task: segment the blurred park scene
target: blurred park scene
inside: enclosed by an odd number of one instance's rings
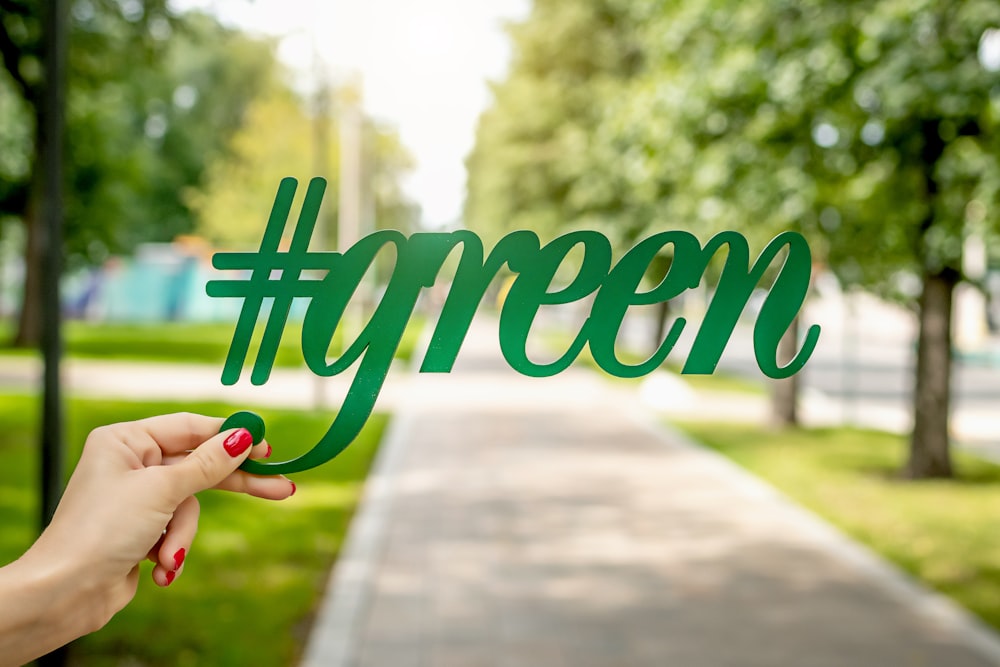
[[[504,366],[496,332],[511,271],[493,281],[451,375],[416,374],[455,268],[451,262],[422,297],[372,421],[342,456],[295,478],[300,494],[277,508],[207,493],[194,561],[171,591],[145,590],[104,629],[68,648],[69,665],[323,665],[1000,664],[1000,217],[1000,4],[986,0],[763,1],[529,0],[338,3],[231,0],[67,0],[59,299],[66,458],[71,466],[87,433],[98,425],[180,410],[224,416],[249,406],[263,414],[280,459],[299,453],[328,428],[350,379],[315,379],[303,364],[300,339],[306,299],[295,300],[269,385],[222,387],[218,380],[242,303],[206,296],[213,252],[257,249],[281,178],[300,180],[293,217],[312,176],[330,182],[309,249],[344,251],[367,233],[473,230],[489,249],[512,230],[532,230],[546,243],[566,232],[595,229],[611,239],[616,259],[645,238],[670,230],[690,231],[702,243],[728,229],[748,238],[752,261],[776,234],[800,232],[811,247],[813,267],[808,301],[779,349],[782,364],[795,356],[810,325],[823,327],[815,352],[802,373],[769,381],[755,360],[753,330],[780,262],[768,270],[744,311],[714,375],[680,373],[728,257],[716,252],[699,283],[672,300],[629,308],[615,347],[621,364],[637,365],[658,353],[673,327],[684,327],[664,365],[641,379],[608,378],[585,349],[560,378],[521,378]],[[7,463],[0,474],[0,559],[17,559],[38,532],[46,252],[44,146],[46,73],[44,8],[41,0],[0,0],[0,447]],[[526,352],[541,364],[566,354],[590,313],[590,295],[576,303],[541,307]],[[389,252],[378,255],[330,347],[331,358],[358,337],[394,267]],[[674,247],[666,244],[649,265],[642,288],[650,291],[670,277]],[[569,253],[549,291],[572,284],[583,254]]]

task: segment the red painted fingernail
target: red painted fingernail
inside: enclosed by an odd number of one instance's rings
[[[295,483],[290,481],[291,487],[292,485],[292,490],[289,497],[295,494],[296,490],[297,487],[296,487]]]
[[[179,570],[183,563],[186,555],[186,551],[184,548],[180,548],[174,555],[174,571]]]
[[[265,452],[263,458],[268,458],[271,456],[272,452],[272,447],[268,444],[267,443]]]
[[[166,585],[168,586],[174,581],[176,574],[176,572],[172,571],[168,571],[166,574]]]
[[[240,428],[228,436],[224,441],[223,445],[227,453],[232,457],[237,457],[248,449],[252,444],[253,437],[248,430],[244,428]]]

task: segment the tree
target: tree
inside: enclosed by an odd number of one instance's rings
[[[244,124],[231,138],[226,151],[219,154],[208,166],[203,187],[190,189],[186,194],[188,204],[197,215],[197,232],[222,247],[249,248],[258,245],[280,180],[288,176],[298,178],[303,194],[305,185],[317,170],[317,164],[329,165],[328,188],[324,203],[328,221],[336,220],[339,146],[334,132],[329,132],[325,156],[315,155],[324,142],[316,140],[317,123],[334,124],[333,117],[317,118],[293,92],[281,86],[275,86],[251,103]],[[368,186],[374,220],[368,221],[373,228],[394,228],[408,233],[416,222],[419,212],[401,191],[400,180],[413,163],[395,133],[365,121],[362,132],[364,183]],[[333,229],[329,229],[324,245],[331,246]]]
[[[515,58],[508,78],[494,87],[495,103],[480,119],[476,147],[469,160],[469,194],[466,207],[467,224],[481,230],[524,226],[548,232],[580,226],[603,231],[620,246],[632,245],[640,236],[669,228],[685,228],[703,235],[732,226],[722,220],[740,206],[739,199],[714,191],[726,182],[727,170],[740,169],[731,156],[749,148],[717,145],[724,117],[717,113],[705,130],[705,70],[715,66],[711,56],[719,41],[700,4],[617,2],[613,0],[574,2],[552,0],[537,3],[528,21],[512,30]],[[791,207],[779,221],[766,204],[794,201],[786,196],[798,183],[794,181],[779,188],[760,189],[769,198],[755,207],[768,213],[751,235],[760,248],[790,220]],[[791,388],[777,404],[784,419],[794,421],[796,377],[780,382],[780,388]],[[661,343],[670,309],[666,302],[657,311],[652,344],[655,350]],[[646,277],[651,284],[659,282],[669,269],[671,257],[665,253],[657,258]]]
[[[919,324],[914,393],[914,427],[905,475],[916,478],[952,476],[948,427],[950,406],[952,358],[951,329],[953,292],[962,275],[962,251],[966,236],[989,223],[996,230],[1000,216],[978,216],[978,210],[996,211],[1000,186],[1000,155],[997,137],[995,89],[1000,80],[1000,63],[980,62],[980,47],[1000,24],[1000,6],[988,1],[925,0],[907,8],[886,0],[875,4],[867,13],[852,12],[856,27],[849,34],[854,47],[850,54],[855,67],[850,94],[837,97],[827,118],[817,118],[815,128],[834,127],[837,141],[816,141],[829,146],[829,160],[845,163],[839,180],[842,187],[835,205],[843,222],[831,240],[831,261],[860,276],[864,283],[892,290],[891,280],[903,274],[919,277],[920,293],[915,303]],[[876,255],[858,253],[863,248],[878,248]]]
[[[468,190],[464,213],[466,225],[495,240],[511,229],[530,228],[545,236],[574,225],[593,224],[600,215],[575,198],[579,181],[587,179],[586,160],[589,138],[600,121],[603,103],[621,89],[622,81],[638,70],[641,62],[632,24],[628,22],[627,2],[616,0],[536,0],[528,20],[509,29],[513,43],[513,62],[506,80],[492,85],[494,104],[480,117],[474,149],[467,160]],[[603,229],[619,221],[620,210],[614,209],[610,220],[599,220]]]
[[[161,0],[130,4],[113,0],[79,0],[72,8],[67,103],[67,204],[64,247],[70,265],[101,260],[110,252],[128,251],[139,240],[165,240],[192,228],[193,218],[177,191],[198,184],[206,161],[223,146],[230,132],[240,125],[246,104],[256,95],[257,87],[276,73],[272,46],[220,26],[214,19],[195,13],[172,15]],[[0,0],[0,48],[6,76],[0,78],[0,95],[15,90],[22,111],[0,116],[0,139],[6,126],[37,128],[38,92],[41,81],[38,65],[40,1],[36,0]],[[17,162],[25,166],[0,188],[0,213],[20,218],[26,228],[24,295],[15,344],[30,345],[38,340],[39,235],[34,212],[38,186],[35,172],[37,141],[29,128],[30,142],[19,141]]]
[[[245,249],[258,245],[280,180],[288,176],[297,177],[304,190],[296,194],[301,197],[314,168],[312,123],[293,93],[287,89],[275,88],[250,104],[244,125],[232,135],[227,150],[209,164],[205,176],[204,187],[190,189],[184,195],[195,214],[197,233],[220,247]],[[327,195],[324,206],[329,210],[336,205],[336,198]],[[335,165],[336,147],[331,145],[327,159]],[[328,176],[334,193],[337,177],[335,171]]]
[[[526,70],[517,59],[508,81],[498,87],[496,104],[482,119],[477,151],[470,162],[469,216],[476,220],[508,194],[514,222],[532,221],[516,211],[545,210],[525,195],[542,183],[542,203],[557,201],[560,223],[604,226],[627,238],[669,227],[692,227],[703,234],[734,227],[760,243],[778,230],[795,229],[806,235],[818,257],[836,271],[845,285],[858,285],[907,301],[918,314],[920,326],[914,382],[914,428],[905,475],[916,478],[952,475],[948,436],[951,361],[950,327],[953,289],[962,278],[962,247],[969,233],[996,234],[1000,166],[996,132],[1000,6],[986,0],[870,0],[846,3],[824,0],[687,1],[636,0],[619,14],[620,22],[635,29],[626,52],[637,66],[598,94],[596,87],[581,87],[589,102],[584,139],[538,155],[546,137],[566,136],[558,121],[563,102],[559,95],[521,94],[518,109],[503,99]],[[541,163],[564,179],[553,188],[526,168],[518,175],[519,159],[528,168]],[[559,45],[560,26],[550,23],[535,26]],[[555,45],[545,71],[560,72],[560,49]],[[916,296],[899,289],[914,279],[920,287]],[[594,35],[605,35],[608,27],[592,21]],[[523,131],[534,123],[543,124],[535,135]],[[579,0],[577,7],[594,7],[594,2]]]
[[[793,230],[804,234],[821,262],[827,247],[819,228],[826,177],[808,169],[815,152],[809,133],[815,110],[824,106],[831,95],[830,84],[844,69],[827,48],[837,39],[837,12],[832,9],[812,32],[790,29],[801,22],[784,4],[695,2],[680,5],[657,2],[635,3],[634,23],[641,26],[645,68],[607,109],[593,146],[592,168],[604,171],[591,180],[605,179],[616,183],[614,190],[628,193],[619,199],[639,213],[634,219],[647,220],[645,234],[676,226],[704,235],[736,227],[758,248],[782,231]],[[772,423],[780,427],[797,424],[798,376],[772,382]],[[792,326],[782,344],[781,356],[791,359],[799,345],[797,327]]]
[[[900,276],[916,276],[921,287],[914,305],[921,323],[914,383],[914,428],[905,475],[919,477],[951,476],[948,433],[951,362],[950,332],[952,292],[960,279],[962,243],[972,227],[987,225],[983,211],[996,206],[998,183],[995,108],[990,96],[998,81],[995,67],[979,60],[980,49],[1000,21],[1000,9],[994,3],[927,0],[915,4],[884,0],[877,2],[764,2],[688,3],[682,9],[659,2],[648,2],[647,86],[672,90],[649,104],[638,103],[631,117],[669,115],[673,131],[660,143],[638,123],[638,141],[654,164],[648,170],[672,209],[753,229],[797,228],[807,234],[844,281],[899,296]],[[683,170],[664,162],[679,154],[691,157]]]

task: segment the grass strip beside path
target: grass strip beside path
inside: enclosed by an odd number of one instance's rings
[[[359,438],[339,457],[318,469],[292,475],[299,488],[295,496],[283,502],[271,502],[240,495],[211,491],[199,494],[202,510],[200,527],[182,576],[168,589],[158,589],[149,578],[150,562],[143,565],[139,592],[131,605],[117,615],[106,628],[75,643],[71,650],[73,666],[91,667],[129,664],[155,666],[218,665],[293,665],[300,654],[328,574],[341,545],[387,419],[384,415],[373,415]],[[29,544],[36,532],[38,492],[37,430],[38,400],[34,397],[0,394],[0,450],[5,464],[0,469],[0,562],[5,563],[17,558]],[[224,417],[239,408],[219,403],[186,403],[71,400],[67,412],[68,460],[75,463],[86,434],[98,425],[185,410]],[[304,448],[316,441],[329,426],[331,414],[260,409],[270,432],[299,435]],[[287,458],[289,453],[275,451],[275,460]]]
[[[74,358],[145,361],[173,361],[183,363],[203,363],[217,365],[221,368],[225,361],[233,335],[234,323],[162,323],[138,324],[68,321],[65,327],[65,346],[67,356]],[[275,367],[293,368],[304,366],[301,348],[302,324],[289,322],[286,326],[275,357]],[[396,357],[405,360],[410,360],[425,319],[415,315],[403,333]],[[35,348],[16,348],[0,346],[0,355],[29,356],[39,354]],[[261,325],[257,325],[246,362],[252,363],[265,328]],[[342,330],[338,327],[330,347],[330,357],[339,355],[342,349]],[[0,340],[7,341],[10,336],[9,328],[0,328]]]
[[[1000,629],[1000,509],[1000,466],[960,453],[954,454],[960,477],[955,480],[904,481],[895,476],[905,459],[907,441],[901,436],[856,429],[799,429],[777,432],[753,426],[685,422],[677,425],[694,439],[722,453],[895,564],[930,587],[949,596],[994,627]]]

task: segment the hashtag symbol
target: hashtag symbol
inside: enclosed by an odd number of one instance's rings
[[[285,178],[280,183],[258,252],[222,252],[214,254],[212,262],[215,269],[251,271],[248,280],[212,280],[207,283],[206,292],[211,297],[236,297],[244,300],[223,370],[221,383],[233,386],[240,377],[265,299],[273,299],[251,375],[251,384],[262,385],[268,380],[294,298],[312,298],[318,291],[322,281],[302,278],[302,270],[332,270],[340,254],[332,252],[308,252],[308,246],[314,230],[326,185],[325,178],[314,178],[310,181],[290,245],[286,251],[278,251],[297,186],[296,178]],[[273,276],[280,271],[280,277]]]

